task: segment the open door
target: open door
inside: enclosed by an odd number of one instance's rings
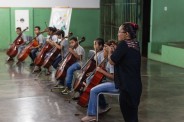
[[[150,39],[150,21],[151,7],[151,0],[144,0],[143,3],[143,24],[142,39],[142,55],[143,57],[147,57],[148,51],[148,43]]]

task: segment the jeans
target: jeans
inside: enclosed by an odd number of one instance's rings
[[[59,54],[53,62],[52,65],[56,70],[58,66],[60,61],[62,60],[62,56],[60,55]]]
[[[34,62],[34,58],[35,59],[37,55],[35,54],[38,52],[38,48],[35,48],[31,50],[30,55],[29,55],[33,62]]]
[[[73,77],[73,75],[76,70],[80,70],[81,68],[80,64],[77,62],[73,64],[67,69],[66,79],[65,77],[66,83],[66,85],[70,90],[71,88]]]
[[[87,115],[92,116],[96,116],[97,114],[97,97],[100,92],[119,92],[119,90],[115,88],[115,86],[114,82],[107,82],[100,84],[92,88],[90,92],[90,97],[88,105],[87,114]],[[101,109],[105,109],[105,108],[107,105],[105,99],[103,95],[100,95],[99,98],[99,105]]]

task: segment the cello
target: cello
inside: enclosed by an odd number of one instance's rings
[[[44,60],[43,67],[48,69],[52,64],[54,60],[55,58],[56,60],[56,57],[60,54],[61,50],[56,47],[53,47],[53,49],[51,49],[51,52],[49,56]],[[71,32],[68,34],[69,35],[63,38],[68,38],[72,36],[74,34]]]
[[[6,54],[11,58],[15,57],[17,55],[18,51],[17,45],[18,46],[19,46],[24,43],[24,40],[22,38],[23,31],[24,33],[28,28],[28,27],[22,31],[21,32],[15,40],[14,39],[13,45],[12,43],[10,47],[7,51]]]
[[[82,71],[81,75],[79,75],[79,76],[75,81],[73,86],[73,90],[76,92],[82,93],[82,92],[85,87],[86,80],[88,76],[89,73],[93,72],[96,66],[96,61],[94,59],[95,54],[94,53],[91,57],[81,69]]]
[[[76,103],[83,107],[86,107],[88,104],[90,92],[91,89],[97,85],[101,83],[101,82],[104,78],[105,77],[104,74],[101,73],[97,71],[93,71],[95,72],[93,78],[92,78],[90,83],[89,84],[86,88],[84,92],[83,92],[79,98],[79,101]],[[105,57],[104,60],[99,64],[99,68],[100,66],[103,70],[105,68],[101,65],[105,63],[106,59]]]
[[[43,65],[46,54],[51,50],[53,46],[48,42],[42,47],[42,49],[41,50],[36,57],[34,61],[34,64],[37,66],[42,66]],[[56,32],[52,33],[52,35],[50,35],[49,40],[53,38],[51,37],[56,34],[54,33]]]
[[[17,58],[19,63],[20,62],[21,62],[25,60],[29,55],[31,51],[32,46],[33,47],[37,47],[39,44],[38,40],[37,42],[37,37],[41,34],[45,32],[47,32],[47,30],[45,30],[41,32],[35,37],[34,38],[22,51],[18,56]]]
[[[56,80],[58,80],[64,78],[65,78],[67,69],[74,63],[77,61],[77,60],[74,55],[73,55],[69,52],[66,56],[61,62],[60,64],[59,62],[59,66],[57,70],[56,71],[55,76]],[[80,43],[85,41],[85,37],[82,37],[80,41],[79,40],[79,45]]]

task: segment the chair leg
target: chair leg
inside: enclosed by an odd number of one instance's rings
[[[118,93],[117,97],[118,95],[118,104],[119,102],[119,97],[120,95]]]
[[[98,122],[98,121],[99,115],[98,117],[99,113],[99,98],[100,92],[97,96],[97,110],[96,121]]]
[[[102,92],[98,94],[97,97],[97,110],[96,121],[98,122],[99,120],[99,96],[102,94],[106,95],[110,95],[114,96],[114,95],[118,96],[118,104],[119,102],[119,94],[109,93]]]

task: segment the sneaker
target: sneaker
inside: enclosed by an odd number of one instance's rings
[[[63,89],[64,91],[65,87],[66,86],[61,85],[57,84],[59,85],[55,85],[53,88]]]
[[[58,86],[53,86],[53,89],[52,87],[51,91],[55,92],[58,91],[56,92],[61,92],[62,94],[62,92],[65,88],[65,86],[61,85],[56,85]]]
[[[62,92],[63,95],[67,95],[72,92],[71,91],[70,89],[66,87]]]
[[[72,97],[72,101],[73,99],[74,101],[79,100],[80,97]]]
[[[34,66],[36,64],[32,63],[31,62],[30,66]]]
[[[86,116],[82,118],[81,121],[84,122],[89,122],[96,121],[96,116]]]
[[[108,106],[104,109],[99,109],[99,114],[103,114],[109,112],[111,109],[112,108]]]
[[[9,57],[7,60],[8,61],[14,61],[14,59]]]
[[[33,73],[40,72],[41,70],[41,68],[37,66],[36,66],[34,70],[33,69]]]
[[[57,81],[56,82],[54,86],[54,87],[63,86],[64,86],[61,80]]]
[[[18,66],[22,63],[18,61],[16,64]]]
[[[65,89],[65,86],[61,85],[58,85],[58,88],[63,89]]]

